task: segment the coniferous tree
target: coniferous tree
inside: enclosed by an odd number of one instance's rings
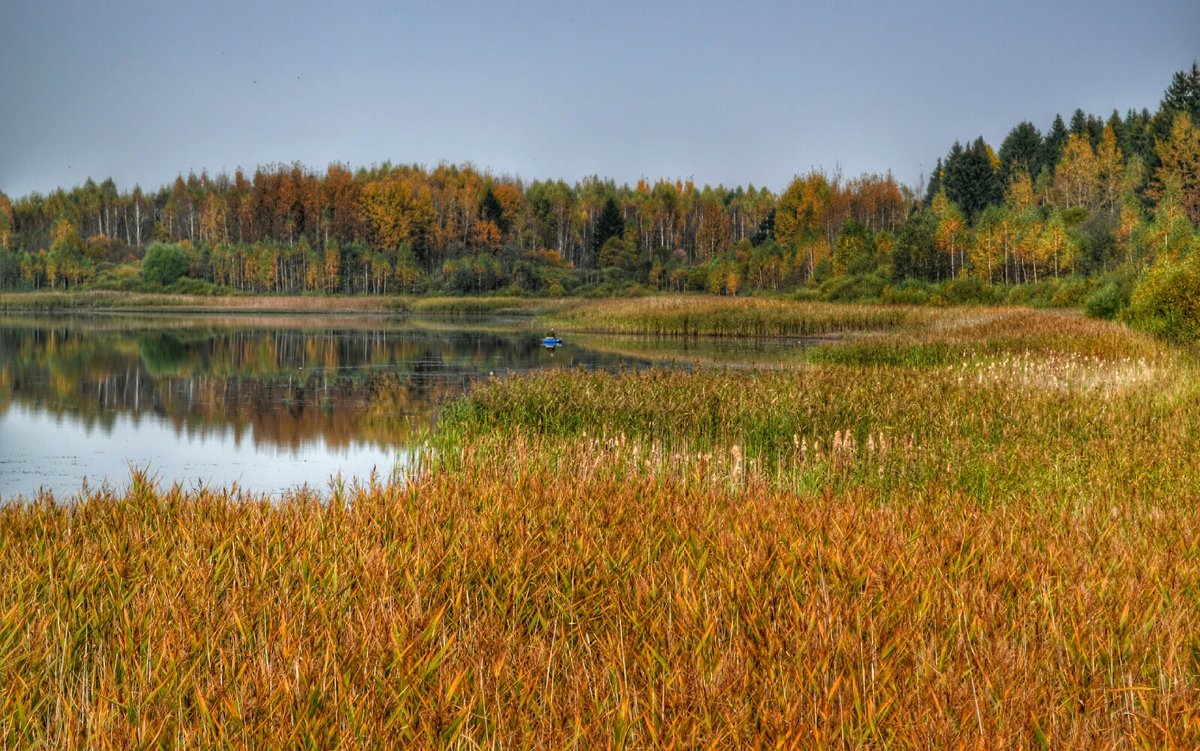
[[[1184,112],[1190,115],[1194,123],[1200,126],[1200,65],[1194,60],[1190,69],[1176,72],[1173,76],[1171,83],[1164,93],[1160,109],[1168,113]]]
[[[1154,148],[1149,129],[1151,118],[1149,111],[1144,109],[1139,112],[1130,108],[1122,121],[1122,127],[1116,131],[1119,148],[1129,157],[1137,157],[1146,165],[1148,155],[1153,152]]]
[[[1061,115],[1056,115],[1051,127],[1044,139],[1042,157],[1040,161],[1041,165],[1052,173],[1057,165],[1067,141],[1069,133]]]
[[[1041,134],[1032,123],[1025,121],[1013,128],[1003,142],[999,152],[1002,185],[1007,185],[1020,173],[1029,175],[1031,179],[1037,175],[1041,168],[1043,153],[1043,142]]]
[[[1003,198],[1003,184],[991,150],[981,137],[966,148],[955,142],[946,161],[943,184],[948,199],[955,204],[973,221],[987,206],[1001,202]]]
[[[624,217],[620,207],[615,198],[610,195],[606,199],[597,221],[593,241],[593,250],[597,254],[607,241],[611,238],[620,236],[624,230]]]
[[[943,183],[944,167],[941,158],[939,158],[933,171],[930,176],[929,182],[927,188],[924,202],[926,206],[930,205],[934,197],[943,190]]]
[[[761,222],[751,240],[753,246],[758,246],[773,238],[775,233],[775,218],[776,210],[771,208]]]
[[[1081,108],[1077,108],[1073,114],[1070,122],[1069,133],[1073,135],[1084,135],[1088,134],[1087,116]]]
[[[1150,120],[1147,147],[1142,156],[1147,176],[1157,172],[1161,164],[1156,144],[1169,139],[1178,113],[1188,114],[1193,123],[1200,127],[1200,66],[1194,61],[1190,69],[1176,72],[1164,93],[1159,109]]]
[[[502,232],[507,232],[508,228],[508,222],[504,216],[502,207],[493,190],[489,184],[481,201],[480,210],[480,215],[482,219],[493,222],[500,228]]]

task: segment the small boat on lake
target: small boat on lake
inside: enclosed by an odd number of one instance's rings
[[[563,339],[558,337],[548,336],[542,339],[543,346],[549,349],[554,349],[564,344]]]

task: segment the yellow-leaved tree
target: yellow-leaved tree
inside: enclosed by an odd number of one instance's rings
[[[1099,192],[1099,182],[1100,168],[1095,152],[1086,134],[1072,133],[1068,138],[1061,158],[1054,172],[1054,184],[1057,203],[1063,207],[1081,206],[1091,208],[1096,205]]]
[[[369,183],[362,189],[361,200],[363,213],[367,217],[375,247],[382,249],[394,260],[399,248],[406,243],[415,248],[425,248],[433,231],[436,215],[427,181],[413,179],[411,175],[401,173],[389,175],[380,180]]]
[[[805,258],[805,278],[811,278],[820,259],[820,251],[823,247],[827,253],[828,243],[822,243],[824,226],[832,205],[833,188],[823,174],[814,172],[804,177],[797,177],[779,198],[775,218],[775,234],[777,242],[786,249],[795,250]]]
[[[1157,200],[1164,198],[1169,187],[1173,187],[1177,192],[1176,200],[1193,225],[1200,225],[1200,131],[1187,113],[1180,113],[1175,116],[1168,139],[1156,141],[1156,150],[1161,164],[1155,172],[1155,182],[1150,193]]]
[[[951,275],[956,276],[963,271],[965,263],[965,252],[969,237],[968,236],[966,219],[961,210],[947,198],[943,190],[937,194],[932,201],[931,208],[937,222],[934,235],[935,244],[941,252],[948,254],[951,264]]]

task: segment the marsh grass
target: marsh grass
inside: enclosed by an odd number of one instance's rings
[[[1200,609],[1189,587],[1200,575],[1195,494],[1103,500],[1048,493],[1000,495],[987,505],[938,480],[900,495],[865,487],[797,494],[771,486],[731,454],[722,468],[704,456],[638,455],[618,439],[561,442],[512,436],[470,443],[402,483],[340,489],[325,503],[303,493],[276,504],[228,493],[157,488],[142,479],[123,498],[98,493],[73,505],[10,506],[0,511],[0,736],[10,748],[125,748],[140,746],[344,747],[892,747],[1188,747],[1200,743],[1194,633]]]
[[[1142,359],[1161,359],[1165,351],[1160,343],[1147,336],[1109,322],[1086,318],[1076,311],[1039,311],[1009,308],[961,311],[945,311],[932,318],[928,326],[918,329],[903,329],[888,333],[872,333],[814,347],[808,353],[809,361],[858,367],[882,366],[925,367],[956,365],[964,361],[1025,354],[1046,355],[1071,355],[1108,360],[1125,358]]]
[[[1192,748],[1200,746],[1200,681],[1197,677],[1200,562],[1200,388],[1192,360],[1118,327],[1037,314],[1027,319],[972,313],[972,319],[942,320],[908,342],[944,343],[955,354],[939,365],[812,364],[785,371],[550,372],[488,383],[447,409],[422,461],[397,481],[334,485],[322,496],[302,491],[275,503],[227,490],[182,491],[136,475],[128,492],[0,507],[0,740],[12,748],[248,747],[569,748]]]
[[[549,315],[550,320],[563,329],[605,333],[633,333],[657,336],[741,336],[752,337],[775,336],[809,337],[857,331],[872,331],[919,325],[938,316],[939,312],[933,309],[912,307],[853,305],[746,298],[679,296],[661,296],[648,298],[597,300],[564,305],[562,309]]]
[[[38,292],[0,293],[0,311],[62,311],[169,310],[175,312],[211,311],[216,312],[281,313],[309,314],[314,313],[409,313],[470,316],[507,314],[530,314],[556,307],[555,302],[515,297],[454,297],[294,295],[288,296],[253,295],[216,296],[102,291],[77,291],[73,292]]]
[[[563,303],[559,301],[516,297],[417,297],[406,300],[405,309],[410,312],[429,315],[458,316],[532,315],[546,310],[556,308]]]
[[[910,492],[937,480],[986,504],[1009,493],[1048,493],[1083,498],[1116,498],[1128,493],[1158,496],[1200,488],[1200,464],[1189,446],[1200,445],[1200,397],[1195,386],[1167,369],[1133,361],[1099,365],[1088,361],[1020,358],[929,372],[874,369],[848,376],[842,367],[812,367],[795,371],[610,374],[548,373],[485,386],[442,416],[443,440],[471,440],[491,434],[525,434],[569,443],[589,437],[623,440],[646,454],[658,446],[667,454],[728,453],[735,446],[779,487],[802,492],[865,486],[885,493]]]

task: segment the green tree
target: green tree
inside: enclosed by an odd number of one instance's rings
[[[947,198],[961,209],[968,219],[974,220],[988,206],[1000,203],[1003,199],[1003,184],[1000,177],[998,159],[981,137],[965,148],[956,142],[946,160],[943,182]]]
[[[930,176],[927,187],[924,202],[926,206],[931,204],[934,197],[944,190],[943,182],[944,172],[944,166],[941,158],[938,158],[935,167]]]
[[[617,268],[627,271],[632,269],[637,263],[636,244],[625,239],[620,236],[615,236],[609,238],[600,250],[599,261],[602,268]]]
[[[1056,115],[1051,127],[1043,140],[1043,147],[1040,162],[1042,169],[1047,170],[1052,173],[1056,168],[1069,136],[1068,131],[1061,115]],[[1035,175],[1035,179],[1039,176]]]
[[[184,253],[178,246],[172,244],[156,243],[148,248],[142,264],[142,273],[144,281],[165,286],[172,284],[184,275],[187,269],[187,259]]]
[[[913,278],[931,281],[941,280],[949,274],[949,259],[937,249],[936,240],[937,218],[933,211],[926,210],[914,214],[901,228],[894,247],[893,254],[892,277],[896,281]]]
[[[1020,174],[1026,174],[1032,180],[1041,169],[1044,143],[1041,134],[1032,123],[1025,121],[1013,128],[1003,142],[999,152],[1001,180],[1003,185],[1009,185]]]
[[[595,231],[593,237],[593,250],[597,255],[606,242],[615,237],[619,238],[623,234],[625,225],[624,216],[619,204],[613,196],[609,195],[605,201],[596,223]]]
[[[843,226],[833,250],[833,265],[836,273],[855,275],[869,273],[875,270],[876,262],[876,249],[873,236],[861,222],[849,220]]]
[[[509,221],[506,217],[502,205],[496,196],[490,183],[486,189],[480,204],[480,218],[486,221],[490,221],[496,224],[500,229],[502,233],[507,233],[509,226]]]
[[[1161,259],[1146,275],[1134,290],[1125,316],[1131,323],[1152,333],[1176,342],[1190,342],[1200,338],[1200,256],[1193,255],[1182,261],[1166,258]]]
[[[1162,111],[1169,114],[1169,120],[1173,122],[1175,114],[1180,112],[1187,113],[1192,119],[1194,123],[1200,124],[1200,65],[1194,60],[1189,70],[1175,72],[1159,106]]]

